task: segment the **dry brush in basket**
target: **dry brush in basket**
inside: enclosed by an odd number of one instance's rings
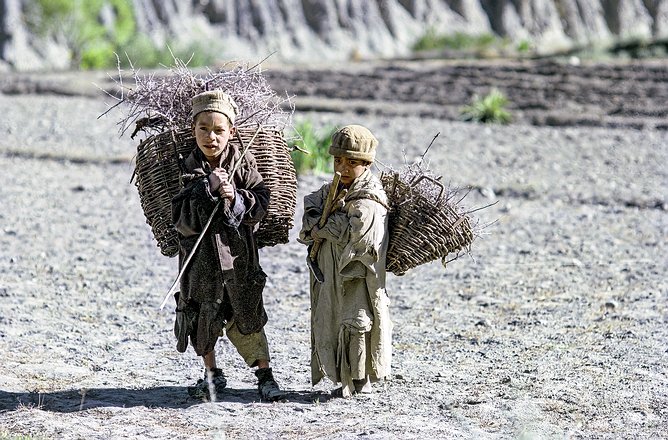
[[[116,101],[103,115],[124,103],[125,115],[119,122],[121,135],[134,124],[135,128],[131,138],[141,132],[149,137],[138,144],[134,177],[139,192],[142,209],[163,254],[169,256],[178,255],[178,235],[171,222],[171,200],[180,189],[181,160],[186,158],[197,145],[191,131],[191,101],[193,96],[208,90],[223,90],[235,100],[239,110],[235,123],[237,136],[229,141],[240,149],[254,139],[249,149],[256,159],[258,169],[271,193],[268,213],[260,224],[256,236],[259,247],[287,243],[296,205],[296,174],[289,149],[282,134],[283,130],[290,125],[294,109],[289,96],[278,96],[264,78],[260,64],[250,66],[230,62],[216,71],[208,69],[201,73],[194,72],[182,61],[175,57],[173,66],[166,71],[143,74],[132,68],[131,73],[134,84],[132,88],[125,86],[120,65],[116,92],[104,92]],[[257,133],[258,126],[264,128]]]
[[[444,266],[448,262],[447,255],[455,255],[451,260],[456,258],[463,252],[468,252],[475,237],[474,228],[468,212],[458,205],[461,199],[455,201],[458,191],[444,186],[437,178],[416,167],[409,166],[401,172],[382,172],[380,178],[389,200],[390,209],[389,216],[389,240],[386,269],[396,275],[403,275],[410,269],[440,258]]]
[[[190,128],[186,129],[171,130],[151,136],[138,145],[136,158],[135,181],[139,194],[142,208],[163,255],[174,256],[178,254],[178,234],[172,223],[171,214],[171,200],[180,190],[181,163],[197,145]],[[265,218],[260,222],[256,237],[259,248],[288,242],[289,230],[292,228],[296,205],[296,173],[290,155],[290,151],[281,132],[273,128],[244,127],[237,130],[237,136],[229,141],[241,151],[254,138],[249,148],[256,160],[258,170],[270,192],[270,204]]]

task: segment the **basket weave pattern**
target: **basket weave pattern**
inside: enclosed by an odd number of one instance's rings
[[[181,161],[185,159],[197,145],[190,129],[180,129],[167,131],[151,136],[137,146],[135,180],[144,214],[163,255],[171,257],[178,254],[178,234],[172,223],[171,214],[171,200],[180,190]],[[270,191],[270,202],[266,216],[260,223],[256,236],[258,247],[265,247],[288,242],[289,231],[292,228],[296,205],[296,172],[290,155],[290,151],[281,132],[275,129],[263,128],[256,134],[257,129],[252,127],[238,128],[238,137],[229,140],[242,152],[239,136],[245,147],[256,136],[249,148],[256,160],[258,169]]]
[[[465,213],[458,213],[455,205],[450,202],[447,192],[439,182],[431,178],[423,179],[419,177],[407,180],[395,172],[383,172],[381,176],[381,181],[390,202],[389,223],[390,236],[387,256],[386,269],[396,275],[403,275],[410,269],[425,263],[441,258],[444,265],[448,254],[457,254],[469,248],[474,238],[470,220]]]

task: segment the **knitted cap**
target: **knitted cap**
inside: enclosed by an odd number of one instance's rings
[[[231,96],[230,96],[221,90],[213,90],[200,93],[192,98],[192,110],[191,114],[193,119],[200,113],[204,111],[211,111],[220,113],[228,117],[232,125],[234,125],[236,116],[238,112],[238,107]]]
[[[375,160],[376,148],[379,142],[368,129],[360,125],[348,125],[336,131],[332,136],[332,143],[329,149],[329,154],[333,156],[339,156],[371,162]]]

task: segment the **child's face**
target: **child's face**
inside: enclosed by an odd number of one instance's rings
[[[344,187],[349,187],[354,181],[357,178],[361,175],[368,169],[370,164],[366,161],[339,156],[334,156],[334,170],[341,173],[341,178],[340,180]]]
[[[212,163],[219,159],[221,155],[225,150],[229,140],[235,134],[235,128],[230,126],[230,122],[226,116],[217,112],[208,111],[197,114],[193,129],[194,134],[198,147],[210,163]]]

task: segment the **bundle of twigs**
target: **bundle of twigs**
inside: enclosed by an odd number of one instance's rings
[[[123,84],[120,70],[117,82],[120,87],[119,94],[107,93],[118,101],[106,113],[122,104],[125,110],[124,116],[119,122],[121,135],[125,133],[131,125],[136,124],[132,139],[140,130],[149,136],[138,144],[133,177],[139,193],[142,208],[163,255],[174,256],[178,253],[178,237],[171,221],[171,199],[179,191],[183,161],[196,146],[191,130],[191,98],[203,91],[220,89],[232,96],[240,109],[236,119],[237,135],[230,142],[242,151],[242,145],[248,145],[256,160],[257,167],[271,193],[270,203],[267,214],[260,224],[256,235],[259,247],[287,243],[296,207],[296,172],[282,131],[291,124],[293,109],[289,95],[281,99],[267,83],[259,66],[227,65],[217,71],[208,70],[202,75],[190,70],[185,62],[175,59],[175,64],[166,74],[158,75],[154,73],[144,75],[132,68],[135,87],[129,88]]]
[[[154,134],[169,130],[189,127],[191,123],[191,98],[204,91],[220,89],[233,97],[239,108],[236,126],[242,128],[246,126],[261,126],[282,130],[291,125],[291,120],[294,108],[290,95],[279,96],[271,87],[263,76],[260,64],[251,66],[239,63],[228,63],[215,71],[208,68],[202,73],[197,73],[188,68],[187,63],[175,58],[174,63],[166,72],[145,74],[131,66],[131,75],[134,81],[134,87],[128,87],[123,81],[123,73],[120,68],[118,78],[113,78],[119,88],[117,93],[106,93],[117,102],[109,108],[106,113],[123,104],[125,116],[119,121],[120,131],[123,135],[132,125],[136,125],[132,138],[141,130],[148,134]]]
[[[441,177],[429,170],[424,161],[425,155],[433,143],[433,139],[419,162],[404,165],[400,170],[388,170],[382,172],[380,178],[389,200],[389,241],[386,265],[386,269],[396,275],[404,275],[409,269],[440,258],[443,266],[465,254],[470,254],[472,244],[487,225],[482,226],[478,219],[472,217],[472,213],[481,209],[467,210],[461,203],[469,192],[441,183]]]

